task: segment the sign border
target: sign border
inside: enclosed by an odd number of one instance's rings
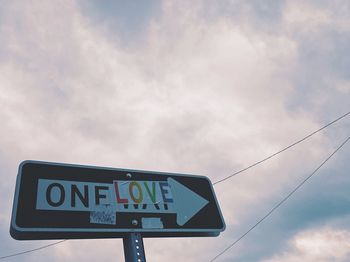
[[[17,176],[12,212],[10,229],[10,233],[13,238],[21,240],[28,239],[59,239],[64,238],[64,234],[71,233],[76,235],[70,238],[74,239],[83,238],[121,238],[130,233],[140,233],[144,237],[185,237],[190,235],[195,237],[218,236],[223,231],[225,230],[226,226],[220,207],[217,200],[213,186],[209,178],[205,176],[187,174],[164,172],[139,170],[119,168],[103,167],[86,165],[62,163],[31,160],[25,160],[20,163]],[[222,228],[216,229],[135,229],[125,229],[99,228],[97,229],[87,228],[27,228],[21,227],[16,224],[17,209],[18,205],[20,184],[23,173],[22,170],[26,164],[39,164],[82,168],[107,170],[127,172],[138,172],[168,176],[191,177],[201,178],[207,180],[213,193],[213,198],[217,207],[222,223]],[[97,232],[100,236],[94,236]],[[171,236],[167,235],[164,234],[171,233]]]

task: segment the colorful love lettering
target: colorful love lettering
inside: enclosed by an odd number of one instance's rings
[[[130,196],[134,202],[138,204],[143,202],[143,192],[140,184],[134,181],[133,180],[130,184],[129,182],[129,192]],[[138,196],[136,197],[135,195],[136,191]]]
[[[117,203],[124,204],[128,204],[128,199],[126,198],[121,198],[120,193],[118,182],[119,181],[114,181],[114,188],[115,190]]]
[[[147,192],[150,197],[151,201],[154,203],[156,203],[156,189],[155,185],[156,186],[155,182],[152,182],[152,193],[150,190],[147,182],[145,180],[144,185],[145,187]]]
[[[165,181],[114,181],[115,195],[117,204],[161,204],[174,203],[170,185]]]
[[[173,199],[170,193],[170,187],[168,183],[166,182],[159,182],[159,184],[163,198],[163,201],[166,203],[173,203]]]

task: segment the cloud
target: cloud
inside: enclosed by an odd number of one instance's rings
[[[270,259],[263,260],[267,262],[280,261],[284,262],[293,261],[341,261],[348,261],[350,257],[350,232],[346,230],[337,230],[326,227],[312,230],[308,230],[299,233],[290,240],[290,250],[285,252]]]
[[[348,95],[342,96],[338,94],[343,90],[341,86],[349,80],[348,67],[350,62],[347,55],[346,43],[349,41],[349,29],[350,22],[348,17],[349,5],[346,1],[325,2],[321,3],[314,1],[302,2],[304,1],[287,1],[282,13],[282,17],[279,30],[289,37],[295,40],[298,50],[297,68],[292,79],[296,89],[295,98],[291,99],[293,106],[297,105],[309,111],[315,111],[322,107],[324,117],[330,112],[341,109],[346,111],[346,99],[349,99]]]
[[[335,30],[340,31],[344,33],[349,32],[350,28],[350,20],[346,14],[349,9],[349,4],[344,1],[337,1],[333,7],[331,2],[327,2],[320,4],[319,2],[313,1],[306,2],[302,1],[286,1],[286,5],[284,9],[283,16],[283,22],[286,23],[286,26],[293,30],[297,31],[302,34],[308,34],[313,36],[318,33],[321,33],[328,30]]]

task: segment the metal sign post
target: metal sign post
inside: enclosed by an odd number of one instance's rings
[[[140,233],[128,233],[123,239],[124,251],[125,261],[128,262],[146,262],[145,254],[142,236]]]

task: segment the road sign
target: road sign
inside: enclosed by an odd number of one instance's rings
[[[111,237],[125,237],[126,233],[135,232],[140,233],[144,237],[201,236],[216,236],[225,229],[225,224],[209,178],[200,176],[155,172],[85,166],[33,161],[23,161],[20,166],[17,179],[10,233],[16,239],[102,238]]]

